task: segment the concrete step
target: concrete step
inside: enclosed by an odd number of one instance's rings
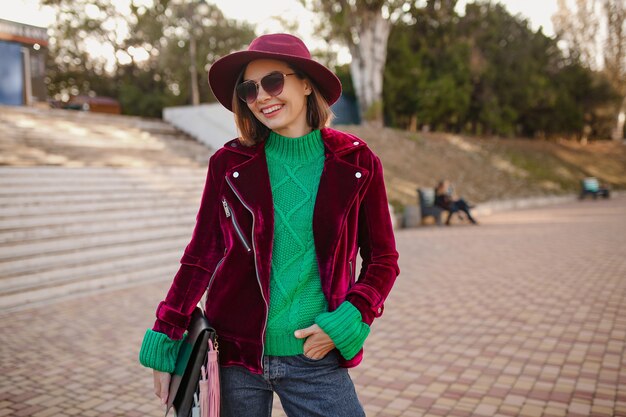
[[[166,257],[175,263],[175,255],[181,256],[186,243],[186,239],[181,238],[162,242],[145,243],[105,249],[100,252],[93,250],[84,254],[80,252],[72,254],[61,255],[56,260],[44,259],[49,263],[40,265],[40,270],[35,264],[28,270],[26,265],[21,271],[15,264],[8,262],[0,264],[1,271],[0,276],[0,293],[8,294],[46,286],[54,286],[78,279],[87,279],[87,277],[113,273],[117,270],[144,266],[157,257]],[[16,273],[3,265],[8,263]]]
[[[132,244],[143,241],[160,241],[170,239],[190,238],[193,227],[193,221],[186,221],[174,225],[132,230],[105,231],[101,233],[93,233],[77,236],[58,237],[54,239],[47,239],[36,241],[22,241],[10,244],[0,245],[0,263],[12,260],[22,260],[44,255],[62,254],[92,248],[100,248],[117,245]]]
[[[159,153],[163,156],[168,156],[164,153],[165,147],[164,142],[180,142],[171,145],[183,145],[192,140],[181,132],[174,132],[170,133],[141,131],[137,129],[128,130],[115,127],[108,132],[102,133],[93,130],[70,128],[66,127],[65,130],[73,130],[70,134],[64,133],[60,134],[50,133],[44,131],[7,129],[4,125],[0,124],[3,128],[3,132],[12,138],[6,141],[5,146],[13,146],[23,143],[32,147],[46,149],[56,146],[60,149],[64,147],[78,147],[96,152],[100,151],[117,149],[140,150]],[[60,126],[55,126],[56,130]]]
[[[79,125],[92,130],[99,129],[104,133],[112,134],[112,127],[121,128],[135,128],[145,131],[149,131],[169,133],[175,133],[179,131],[169,124],[157,119],[149,119],[135,116],[113,115],[98,113],[71,111],[56,109],[41,109],[21,107],[4,106],[0,106],[0,120],[5,122],[9,126],[22,129],[41,129],[45,130],[46,125],[37,122],[66,122]]]
[[[177,136],[187,136],[170,124],[161,122],[125,123],[117,117],[108,118],[104,123],[100,120],[94,121],[87,126],[80,121],[65,117],[54,117],[55,112],[49,112],[46,116],[26,117],[11,122],[1,118],[0,121],[7,132],[20,132],[26,134],[60,138],[69,137],[87,132],[94,135],[108,136],[113,139],[124,137],[118,132],[126,132],[143,134],[147,133],[156,136],[164,136],[168,135]],[[51,122],[58,128],[54,130],[45,130],[51,123],[44,122]]]
[[[102,290],[152,281],[171,280],[180,265],[179,260],[191,236],[206,175],[206,163],[212,151],[161,120],[56,110],[46,110],[0,106],[0,245],[0,311],[8,311]]]
[[[186,176],[195,176],[199,173],[206,174],[206,167],[191,166],[181,167],[183,166],[143,167],[111,167],[107,166],[71,167],[56,166],[44,167],[0,166],[0,177],[3,183],[9,184],[13,182],[32,181],[52,181],[59,179],[75,182],[88,181],[97,181],[118,179],[129,181],[136,180],[142,182],[157,182],[162,181],[166,182],[172,179],[184,178]]]
[[[137,127],[111,126],[93,127],[73,126],[69,123],[56,121],[53,130],[46,130],[38,128],[8,126],[2,122],[3,131],[14,139],[27,140],[29,145],[38,144],[49,146],[49,144],[79,146],[87,148],[107,149],[118,148],[155,150],[159,151],[163,150],[163,140],[174,139],[178,140],[187,138],[184,133],[167,129],[142,130]]]
[[[117,130],[115,134],[101,134],[85,129],[78,129],[74,128],[71,135],[62,134],[64,135],[49,134],[44,136],[33,132],[21,132],[21,134],[28,142],[30,146],[49,148],[49,147],[56,146],[60,147],[67,146],[79,147],[88,149],[92,148],[95,151],[110,149],[139,149],[147,151],[163,151],[162,139],[146,132]],[[16,132],[8,132],[15,134]],[[84,140],[88,137],[88,141]]]
[[[73,226],[77,224],[89,224],[95,222],[101,222],[112,223],[134,219],[140,222],[144,219],[152,217],[179,217],[188,218],[197,212],[197,207],[191,207],[194,205],[188,203],[184,204],[174,202],[173,206],[157,207],[146,209],[136,210],[131,212],[123,211],[113,211],[98,213],[53,214],[47,215],[43,214],[39,216],[19,217],[0,219],[0,243],[2,240],[2,235],[6,232],[20,231],[18,229],[35,228],[41,228],[53,226]]]
[[[204,165],[212,152],[209,148],[196,141],[183,132],[161,120],[97,114],[48,109],[30,109],[0,105],[0,164],[10,166],[56,166],[71,167],[98,166],[121,167],[162,167],[166,166],[197,167]]]
[[[119,167],[99,166],[77,167],[41,166],[32,167],[10,166],[0,166],[0,178],[15,177],[33,178],[42,177],[63,177],[80,173],[80,178],[102,178],[102,176],[111,175],[115,177],[132,177],[133,175],[140,176],[167,178],[175,174],[178,175],[186,173],[192,173],[198,170],[198,167],[182,166],[170,166],[143,168],[141,167]]]
[[[12,245],[20,242],[51,241],[61,238],[81,237],[106,233],[120,233],[126,231],[130,233],[152,228],[169,227],[183,224],[187,224],[195,218],[195,212],[192,216],[170,217],[155,217],[151,216],[144,218],[132,218],[122,219],[113,223],[92,222],[80,224],[72,223],[66,224],[48,225],[45,227],[38,227],[23,229],[0,231],[0,248],[6,245]]]
[[[0,210],[13,210],[17,208],[21,208],[25,209],[34,208],[38,209],[44,207],[54,209],[58,206],[71,205],[80,205],[92,203],[121,202],[127,201],[171,198],[175,200],[182,199],[188,197],[200,198],[201,189],[196,185],[186,185],[183,187],[178,187],[167,190],[167,189],[157,191],[139,188],[135,190],[107,193],[107,194],[97,191],[86,192],[78,194],[70,192],[64,193],[45,194],[41,193],[28,193],[18,196],[7,197],[4,199],[0,198]]]
[[[31,274],[40,274],[44,276],[53,276],[56,270],[69,265],[79,265],[98,262],[103,259],[114,259],[129,256],[140,256],[145,253],[163,250],[163,248],[183,249],[188,240],[182,233],[166,239],[153,241],[147,240],[132,240],[121,245],[103,246],[97,246],[58,253],[51,253],[41,254],[24,259],[8,259],[0,262],[0,281],[5,282],[10,278]]]
[[[48,196],[54,194],[72,194],[91,193],[95,192],[102,193],[126,192],[135,190],[139,188],[144,188],[155,191],[176,190],[178,185],[177,183],[162,184],[154,183],[144,183],[128,181],[128,182],[111,183],[103,181],[99,183],[70,184],[61,184],[57,182],[46,184],[27,186],[4,187],[0,193],[0,201],[10,201],[14,198],[26,195],[35,195]],[[198,181],[198,178],[189,179],[196,185],[204,181]]]
[[[143,265],[136,265],[132,268],[122,269],[99,276],[80,276],[70,282],[58,283],[52,286],[43,286],[20,292],[4,294],[0,292],[0,312],[6,312],[35,306],[68,297],[94,293],[107,289],[121,288],[150,282],[163,281],[171,281],[175,274],[179,265],[174,257],[161,256],[155,258]]]
[[[195,195],[197,188],[193,193],[189,190],[177,190],[166,193],[142,193],[146,195],[138,196],[134,193],[121,196],[117,193],[110,196],[101,196],[97,199],[89,198],[72,198],[70,201],[56,197],[56,201],[51,202],[41,201],[28,201],[25,196],[22,204],[8,205],[0,205],[0,219],[18,216],[26,217],[53,214],[63,214],[123,210],[132,210],[155,206],[164,206],[168,204],[198,204],[201,196]]]
[[[98,216],[100,212],[129,211],[149,209],[160,207],[164,207],[187,204],[187,205],[198,204],[200,200],[200,196],[196,195],[192,196],[190,190],[186,191],[175,190],[167,195],[167,199],[162,193],[152,193],[139,198],[135,195],[130,198],[121,198],[112,199],[102,198],[102,201],[94,202],[93,200],[81,202],[73,202],[70,206],[67,202],[45,203],[34,204],[37,202],[32,201],[26,206],[22,205],[10,207],[0,205],[0,220],[6,220],[18,216],[25,218],[30,218],[40,216],[63,215],[89,213],[93,213]]]
[[[15,188],[29,187],[42,188],[70,184],[86,188],[103,184],[118,185],[153,183],[155,187],[165,187],[175,184],[183,184],[189,181],[194,181],[200,178],[204,179],[206,171],[205,169],[197,169],[186,171],[165,173],[151,172],[147,170],[123,173],[119,173],[112,169],[108,169],[89,175],[82,174],[78,169],[68,172],[55,173],[51,172],[45,172],[35,175],[26,175],[18,170],[13,169],[12,172],[5,172],[0,175],[4,188],[11,190]]]

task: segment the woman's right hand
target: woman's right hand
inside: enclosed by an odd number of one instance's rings
[[[169,373],[153,370],[154,384],[154,392],[161,400],[161,404],[163,405],[167,404],[169,388],[171,376]]]

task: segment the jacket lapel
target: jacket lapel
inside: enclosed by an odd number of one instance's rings
[[[360,189],[368,181],[369,171],[345,161],[335,154],[329,151],[321,177],[313,215],[313,228],[315,244],[322,284],[322,288],[327,297],[330,285],[330,280],[333,274],[334,255],[346,222],[346,216],[357,198]]]
[[[264,295],[269,298],[270,263],[266,261],[271,259],[274,229],[274,213],[269,176],[265,156],[264,147],[260,146],[257,152],[248,160],[226,171],[227,180],[237,196],[254,217],[254,226],[253,235],[256,263],[259,267],[259,278],[263,288],[268,292]]]

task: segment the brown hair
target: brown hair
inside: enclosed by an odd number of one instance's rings
[[[250,146],[263,141],[269,136],[270,129],[260,122],[244,102],[239,99],[235,91],[233,91],[232,106],[236,124],[240,135],[239,142],[246,146]],[[328,103],[321,94],[315,84],[302,72],[290,66],[293,70],[298,78],[308,80],[311,87],[311,94],[307,96],[307,123],[313,129],[320,129],[330,124],[334,115]],[[237,81],[237,85],[243,81],[244,68],[239,76]]]

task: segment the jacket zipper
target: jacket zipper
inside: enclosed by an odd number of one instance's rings
[[[226,199],[224,198],[222,202],[225,212],[227,218],[231,217],[233,225],[238,236],[241,242],[244,246],[247,252],[250,252],[251,250],[250,246],[241,230],[239,225],[235,217],[234,212],[230,208]]]
[[[243,202],[243,201],[239,194],[231,183],[230,179],[227,174],[225,178],[228,185],[244,207],[251,213],[253,221],[252,224],[252,234],[253,238],[252,240],[253,252],[255,268],[255,273],[262,297],[266,307],[266,315],[262,332],[262,338],[261,342],[262,346],[261,365],[261,368],[263,368],[263,364],[265,344],[265,336],[267,324],[268,315],[269,311],[269,306],[268,302],[265,297],[262,286],[260,280],[258,269],[254,237],[255,221],[256,220],[253,212],[247,204]]]
[[[223,262],[225,260],[225,256],[221,258],[217,264],[213,273],[211,276],[209,283],[206,290],[207,300],[208,298],[209,292],[212,285],[213,281],[220,266]]]

